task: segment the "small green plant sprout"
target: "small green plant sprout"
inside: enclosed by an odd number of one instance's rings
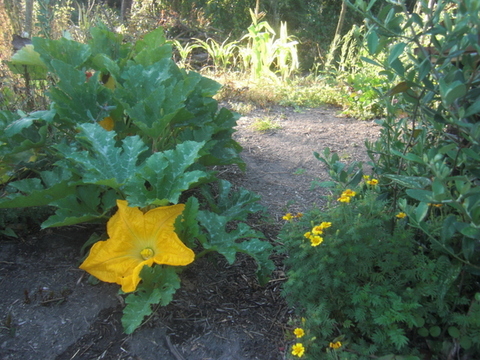
[[[253,125],[251,125],[253,129],[259,132],[266,132],[271,131],[278,130],[282,128],[281,125],[270,117],[264,117],[262,118],[256,118],[252,124]]]
[[[306,173],[306,169],[302,168],[299,168],[292,174],[297,175],[302,175]]]

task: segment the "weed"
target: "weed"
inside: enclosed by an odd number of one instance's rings
[[[276,121],[269,117],[266,117],[262,118],[256,118],[251,127],[255,130],[259,132],[266,132],[281,129],[281,125]]]

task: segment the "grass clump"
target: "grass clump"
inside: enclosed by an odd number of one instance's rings
[[[282,128],[280,124],[276,121],[270,117],[265,117],[261,118],[256,118],[252,124],[252,128],[256,131],[261,132],[266,132],[271,131],[278,130]]]

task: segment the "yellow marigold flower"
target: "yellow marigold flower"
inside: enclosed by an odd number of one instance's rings
[[[304,235],[305,238],[310,239],[312,237],[312,233],[310,232],[306,232]]]
[[[311,242],[311,246],[315,247],[319,245],[323,242],[323,238],[317,235],[313,236],[310,237]]]
[[[396,216],[397,218],[402,219],[406,217],[407,215],[407,214],[403,212],[399,212]]]
[[[180,204],[155,208],[144,213],[138,207],[128,207],[127,201],[117,200],[118,212],[107,222],[107,232],[110,238],[105,241],[99,241],[93,245],[87,258],[79,267],[102,281],[120,284],[124,292],[131,292],[135,290],[141,279],[140,272],[145,265],[151,266],[155,263],[177,266],[184,266],[193,262],[195,255],[191,249],[185,246],[174,231],[174,221],[183,211],[184,205]]]
[[[305,348],[304,348],[303,344],[299,343],[296,343],[296,344],[292,346],[292,355],[299,357],[299,358],[303,356],[305,352]]]
[[[370,175],[363,175],[363,179],[366,181],[370,180]]]
[[[106,130],[108,131],[112,131],[114,128],[114,121],[112,117],[108,116],[109,117],[106,117],[102,120],[97,123]]]
[[[356,192],[351,190],[352,189],[346,189],[342,194],[342,196],[345,196],[352,197],[356,195]]]
[[[349,203],[351,199],[350,197],[342,194],[340,198],[337,199],[337,201],[345,203]]]
[[[301,212],[297,213],[298,214],[294,217],[299,218],[303,217],[303,213],[299,213]]]
[[[332,226],[332,223],[330,222],[322,222],[320,225],[321,228],[324,229],[328,228]]]
[[[330,341],[329,347],[335,349],[337,349],[341,347],[342,345],[343,344],[339,341],[333,343],[331,342]]]
[[[314,227],[313,228],[311,232],[315,235],[319,235],[323,234],[323,227],[322,227],[319,225],[318,225]]]
[[[369,185],[370,185],[374,186],[378,184],[378,180],[377,179],[373,179],[365,182]]]
[[[298,338],[300,338],[304,336],[305,334],[304,330],[301,328],[297,328],[293,331],[294,333],[294,335]]]
[[[292,219],[293,219],[294,216],[290,213],[285,214],[282,218],[284,218],[282,219],[288,221]]]

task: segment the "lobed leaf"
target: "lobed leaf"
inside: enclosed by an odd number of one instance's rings
[[[116,134],[114,131],[107,131],[97,124],[81,124],[78,128],[82,131],[76,137],[80,142],[85,144],[88,150],[82,151],[77,151],[71,147],[67,146],[57,146],[57,149],[69,160],[79,167],[83,176],[83,181],[90,184],[105,185],[117,189],[121,187],[132,177],[139,171],[139,157],[148,149],[141,139],[137,136],[130,136],[125,138],[122,142],[122,147],[117,147]]]
[[[205,143],[199,142],[188,141],[178,145],[175,149],[156,153],[150,156],[145,162],[144,166],[130,179],[127,182],[124,190],[130,205],[143,207],[152,204],[161,205],[165,205],[169,203],[177,203],[182,192],[189,189],[192,185],[198,183],[204,179],[208,179],[208,174],[203,171],[197,170],[188,171],[188,168],[192,166],[199,157],[199,153]]]
[[[225,217],[230,220],[244,220],[249,215],[266,209],[259,203],[260,199],[260,196],[248,190],[241,188],[237,191],[232,191],[232,185],[229,181],[223,180],[218,180],[218,194],[214,195],[206,188],[202,188],[202,194],[207,201],[209,206],[212,211]]]
[[[66,169],[56,168],[52,171],[43,171],[38,178],[31,178],[15,181],[8,184],[9,190],[6,196],[0,197],[0,208],[11,208],[22,207],[43,206],[48,205],[62,198],[74,193],[75,189],[75,182],[72,183],[72,173]]]
[[[42,223],[42,228],[65,226],[73,225],[84,222],[95,221],[103,217],[116,205],[117,193],[113,190],[104,190],[100,187],[92,185],[83,185],[76,188],[74,193],[58,200],[52,201],[48,204],[58,208],[54,215],[50,216],[46,221]]]
[[[215,251],[223,255],[231,265],[234,263],[237,251],[244,253],[255,259],[257,263],[257,275],[260,282],[265,283],[274,268],[274,264],[269,258],[272,248],[271,244],[266,241],[259,240],[263,235],[244,223],[238,223],[236,229],[229,232],[226,231],[229,219],[221,215],[206,211],[199,211],[198,216],[198,220],[208,233],[208,240],[202,243],[203,247],[207,250]],[[238,241],[244,239],[244,241]]]
[[[180,279],[173,267],[161,266],[156,266],[152,267],[144,266],[140,273],[140,277],[142,278],[142,282],[134,293],[129,294],[125,299],[126,306],[123,311],[122,322],[123,327],[126,334],[131,334],[140,326],[144,318],[152,313],[152,305],[158,304],[165,306],[171,302],[174,294],[180,286]]]

